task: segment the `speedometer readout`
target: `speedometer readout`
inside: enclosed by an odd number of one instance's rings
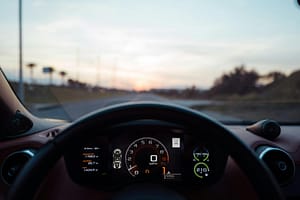
[[[132,142],[128,147],[125,154],[125,162],[127,169],[131,176],[135,177],[140,176],[162,176],[166,174],[169,161],[169,154],[165,146],[158,140],[154,138],[150,137],[142,137]]]

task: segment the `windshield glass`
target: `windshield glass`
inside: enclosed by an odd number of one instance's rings
[[[148,1],[134,0],[122,1],[118,0],[106,1],[92,0],[84,1],[54,0],[48,1],[44,0],[20,1],[1,1],[0,12],[0,65],[17,93],[25,105],[36,115],[41,117],[65,119],[71,121],[91,111],[117,103],[137,101],[159,101],[173,103],[199,110],[221,121],[239,123],[245,121],[255,121],[267,118],[286,123],[300,122],[300,32],[300,8],[294,0],[278,0],[270,1],[250,0],[212,1],[189,0],[156,0]],[[20,67],[22,67],[22,82],[20,78]]]

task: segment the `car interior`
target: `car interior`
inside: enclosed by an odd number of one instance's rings
[[[91,106],[91,109],[85,109],[85,101],[76,107],[66,107],[64,112],[73,112],[83,110],[84,114],[80,114],[72,119],[37,115],[20,97],[13,81],[6,74],[5,66],[1,66],[0,73],[0,200],[40,199],[44,200],[75,199],[179,199],[286,199],[291,200],[300,199],[300,119],[281,121],[273,119],[272,111],[267,110],[264,119],[258,114],[256,120],[222,121],[205,111],[207,105],[203,105],[204,111],[195,109],[182,103],[191,103],[179,93],[180,101],[175,96],[171,96],[169,101],[146,99],[114,102],[120,93],[124,93],[136,96],[158,94],[166,98],[165,90],[119,91],[108,97],[105,106]],[[236,98],[241,98],[238,102],[248,101],[256,92],[261,95],[270,88],[275,92],[277,81],[272,85],[260,86],[252,93],[238,95],[215,100],[215,106],[227,101],[234,107]],[[289,104],[287,113],[292,112],[299,117],[299,75],[295,82],[298,90],[290,89],[294,97],[286,97]],[[191,100],[211,98],[213,92],[221,90],[218,84],[235,73],[246,72],[242,66],[215,83],[215,87],[208,92],[195,97],[191,94]],[[91,87],[74,85],[69,81],[70,91],[85,90],[91,92]],[[48,86],[58,90],[68,88],[64,83],[60,85],[54,81]],[[279,84],[292,80],[296,73],[278,80]],[[40,86],[27,83],[25,88],[32,92]],[[112,91],[104,87],[96,90],[102,95]],[[49,67],[43,69],[45,73],[52,71]],[[269,99],[263,101],[263,105],[271,103]],[[78,100],[86,98],[82,94]],[[42,104],[34,102],[36,107]],[[289,84],[284,91],[289,91]],[[39,93],[37,96],[47,95]]]
[[[1,113],[1,152],[1,199],[16,199],[97,199],[101,198],[106,199],[142,199],[147,198],[160,199],[164,198],[175,199],[196,199],[200,197],[206,199],[253,199],[257,198],[266,199],[295,199],[299,197],[299,180],[297,173],[299,158],[299,126],[279,125],[271,121],[264,121],[249,127],[242,125],[224,125],[204,114],[173,104],[153,102],[140,102],[115,105],[96,111],[70,123],[58,120],[42,119],[33,116],[18,100],[2,72],[1,77]],[[254,127],[254,133],[248,131]]]

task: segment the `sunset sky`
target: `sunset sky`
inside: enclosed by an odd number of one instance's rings
[[[153,88],[184,87],[195,85],[200,88],[207,88],[211,86],[216,78],[238,65],[244,64],[250,69],[254,69],[261,73],[277,70],[289,73],[300,68],[300,8],[295,5],[295,0],[232,0],[228,1],[212,0],[153,0],[149,1],[135,0],[46,0],[23,0],[24,52],[24,65],[30,62],[38,63],[34,71],[35,82],[47,83],[48,77],[42,73],[42,66],[52,66],[58,71],[65,70],[68,74],[68,78],[76,79],[93,84],[99,84],[103,86],[139,90]],[[18,0],[2,0],[0,4],[0,65],[10,79],[17,79],[18,73]],[[28,82],[29,72],[28,68],[24,68],[24,79]],[[60,83],[60,78],[58,74],[54,76],[56,83]]]

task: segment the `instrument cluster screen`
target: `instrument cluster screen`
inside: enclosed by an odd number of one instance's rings
[[[113,186],[127,184],[131,182],[140,182],[140,181],[178,184],[204,185],[215,181],[223,172],[227,158],[226,154],[216,145],[207,142],[202,138],[191,137],[189,133],[180,129],[164,128],[150,128],[141,126],[141,128],[127,129],[115,129],[111,132],[84,141],[75,148],[67,152],[65,156],[66,165],[71,178],[76,182],[80,184],[105,187],[110,188]]]
[[[80,151],[79,153],[80,157],[79,161],[80,165],[80,172],[82,175],[93,176],[106,176],[111,175],[111,178],[118,177],[125,177],[127,176],[133,179],[153,179],[169,181],[181,180],[182,175],[181,160],[184,147],[183,142],[183,138],[178,136],[154,136],[141,136],[135,137],[121,136],[108,139],[98,138],[99,141],[107,140],[109,144],[100,144],[96,142],[90,143],[80,147]]]

